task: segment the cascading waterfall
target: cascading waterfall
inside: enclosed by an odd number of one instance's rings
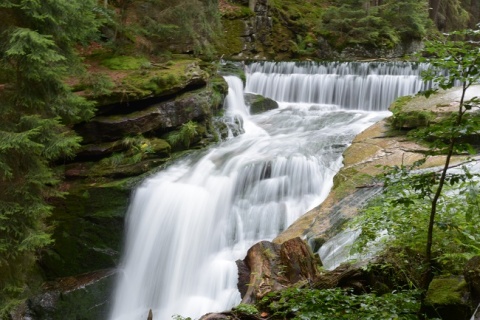
[[[248,65],[249,75],[245,91],[257,93],[281,102],[297,102],[336,105],[345,109],[358,109],[372,111],[378,111],[385,110],[396,97],[410,95],[425,89],[432,84],[425,84],[420,77],[421,72],[428,68],[429,64],[416,64],[404,62],[358,62],[328,63],[320,64],[312,62],[258,62]]]
[[[368,64],[361,64],[357,67],[342,64],[322,65],[308,64],[304,66],[292,63],[261,63],[248,65],[247,90],[266,95],[280,101],[280,108],[260,115],[250,116],[243,100],[242,82],[237,77],[225,77],[230,87],[226,102],[228,119],[241,119],[245,132],[206,151],[182,160],[148,179],[136,190],[127,217],[126,246],[111,315],[112,320],[146,320],[149,309],[153,310],[154,319],[169,319],[176,314],[196,318],[208,312],[227,310],[240,302],[240,295],[236,286],[237,278],[236,259],[243,259],[248,248],[260,240],[270,240],[308,210],[323,201],[332,186],[333,177],[341,165],[343,152],[356,134],[389,113],[367,111],[385,110],[387,97],[378,98],[372,90],[367,94],[358,89],[347,99],[340,96],[339,92],[349,90],[346,78],[357,84],[359,75],[348,75],[351,70],[368,69]],[[413,81],[411,76],[402,74],[410,91],[398,85],[379,85],[383,90],[380,94],[393,98],[397,95],[415,93],[422,86],[418,79]],[[333,70],[342,74],[332,76],[328,85],[308,79],[316,76],[315,68]],[[328,95],[330,100],[322,100],[317,97]],[[377,73],[388,73],[378,66]],[[406,68],[415,69],[410,65],[406,65],[395,72]],[[348,100],[348,105],[341,104]]]

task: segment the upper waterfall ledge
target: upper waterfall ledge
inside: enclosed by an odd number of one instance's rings
[[[329,238],[337,233],[343,222],[356,215],[365,202],[380,191],[382,186],[374,183],[374,177],[383,171],[382,166],[409,165],[423,158],[427,148],[407,139],[404,131],[392,131],[392,125],[395,117],[402,116],[410,119],[420,112],[433,113],[432,121],[440,121],[447,113],[455,111],[460,99],[459,93],[460,89],[456,88],[445,91],[441,91],[427,99],[423,96],[407,97],[400,98],[390,106],[390,110],[394,113],[391,117],[384,119],[368,128],[355,137],[352,143],[344,153],[343,167],[334,178],[334,185],[328,197],[323,203],[306,213],[272,241],[276,243],[281,243],[296,237],[306,238],[312,246],[315,251]],[[430,156],[422,167],[428,168],[438,166],[444,163],[445,156]],[[467,160],[465,156],[453,156],[452,164]],[[479,93],[480,86],[474,86],[470,95]],[[410,129],[423,125],[421,121],[417,121],[415,126],[400,127]]]

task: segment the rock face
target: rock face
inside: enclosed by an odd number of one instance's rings
[[[41,320],[85,319],[107,319],[110,306],[110,294],[113,287],[115,272],[111,270],[105,270],[94,273],[73,277],[63,278],[56,281],[45,284],[42,293],[28,300],[16,313],[12,315],[12,320],[30,319]]]
[[[272,58],[276,55],[278,57],[275,52],[286,52],[289,48],[288,40],[294,39],[293,34],[286,28],[282,25],[278,23],[274,25],[274,20],[272,11],[267,0],[250,0],[248,3],[249,14],[224,18],[222,22],[225,32],[225,46],[221,51],[231,58],[240,59],[263,59]],[[240,5],[247,6],[247,1],[237,1]]]
[[[319,262],[318,258],[315,258],[306,243],[299,238],[294,238],[280,245],[265,241],[260,242],[250,248],[244,261],[237,261],[239,272],[239,289],[242,295],[242,303],[253,303],[260,299],[269,292],[279,290],[285,287],[304,281],[312,281],[319,275],[317,268]]]
[[[128,185],[122,185],[121,183],[97,187],[91,186],[87,189],[80,185],[71,183],[69,187],[69,194],[63,199],[58,199],[52,217],[56,226],[53,235],[55,242],[42,256],[40,262],[47,279],[52,280],[58,277],[65,277],[92,272],[99,270],[116,266],[120,258],[120,253],[124,229],[124,216],[127,210],[130,189]]]
[[[154,104],[142,110],[133,112],[125,115],[100,116],[94,118],[90,121],[77,126],[76,130],[83,138],[85,143],[101,143],[107,141],[114,141],[119,140],[128,135],[137,135],[152,131],[166,132],[180,126],[185,123],[191,120],[198,121],[202,121],[209,117],[220,106],[213,103],[213,91],[206,88],[186,93],[174,99],[167,101]]]
[[[288,4],[292,7],[285,12],[287,4],[282,7],[270,4],[267,0],[235,0],[234,3],[240,5],[235,14],[230,13],[223,16],[222,23],[224,31],[224,40],[220,51],[231,59],[278,60],[285,60],[303,58],[310,58],[326,60],[336,60],[381,59],[390,59],[403,57],[414,52],[418,52],[423,46],[423,42],[413,40],[407,43],[401,43],[392,48],[365,47],[360,45],[352,46],[336,50],[321,36],[306,32],[308,28],[308,22],[300,22],[301,17],[312,13],[305,10],[300,13],[294,4]],[[316,18],[309,17],[305,20],[312,19],[311,23],[318,23],[316,19],[321,19],[317,16]]]

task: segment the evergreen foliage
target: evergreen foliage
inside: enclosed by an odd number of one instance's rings
[[[196,54],[210,56],[214,53],[213,48],[220,33],[220,15],[218,9],[218,0],[179,0],[173,2],[169,0],[140,0],[136,1],[128,0],[109,1],[115,7],[119,9],[120,14],[116,16],[115,33],[114,40],[118,42],[121,46],[125,46],[125,39],[135,42],[143,46],[143,49],[151,52],[166,51],[168,47],[177,46],[183,49],[188,48]]]
[[[82,41],[86,41],[95,33],[97,25],[93,9],[96,4],[94,0],[64,0],[30,1],[13,0],[0,2],[0,63],[2,75],[0,79],[0,107],[2,120],[0,126],[0,231],[0,300],[6,303],[0,307],[0,316],[4,315],[4,307],[20,297],[26,289],[25,283],[38,251],[52,242],[49,229],[43,222],[52,211],[48,199],[62,195],[57,188],[59,178],[52,169],[51,162],[73,155],[81,139],[67,126],[77,121],[89,118],[93,113],[93,105],[82,98],[73,94],[64,81],[67,73],[75,69],[77,61],[74,51],[74,45]]]
[[[391,48],[402,41],[416,39],[420,39],[425,36],[429,27],[428,13],[428,9],[425,1],[412,0],[402,1],[390,0],[380,1],[376,1],[376,5],[372,5],[371,1],[359,0],[350,0],[348,1],[335,1],[333,5],[327,8],[323,15],[322,24],[323,29],[322,34],[338,48],[342,48],[356,44],[371,47],[376,47]]]

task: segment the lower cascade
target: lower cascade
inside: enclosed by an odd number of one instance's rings
[[[237,287],[237,270],[235,261],[244,258],[247,250],[258,241],[271,240],[303,214],[324,200],[333,184],[333,177],[342,165],[342,153],[356,134],[389,114],[385,111],[373,111],[361,110],[362,100],[356,110],[350,106],[348,110],[338,105],[312,102],[305,99],[283,99],[279,102],[280,108],[258,115],[250,116],[243,100],[243,84],[239,78],[228,76],[229,92],[226,101],[227,115],[233,118],[241,118],[245,132],[214,147],[181,160],[143,182],[136,190],[127,215],[126,245],[110,318],[112,320],[134,320],[147,319],[150,308],[153,312],[153,319],[171,319],[175,314],[195,319],[206,313],[228,310],[238,304],[241,299]],[[264,83],[252,82],[253,74],[247,74],[247,90],[259,94]],[[418,85],[402,95],[416,93],[422,85]],[[261,72],[255,65],[255,73]]]

